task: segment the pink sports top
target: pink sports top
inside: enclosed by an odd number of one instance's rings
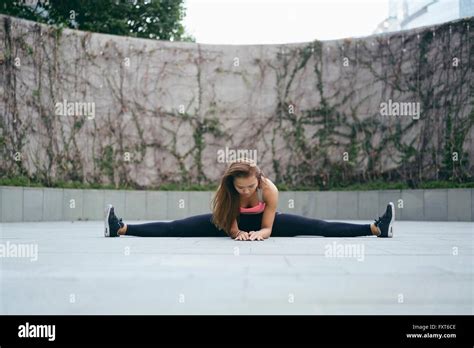
[[[240,213],[243,214],[258,214],[263,212],[265,208],[266,204],[263,201],[261,189],[259,189],[258,187],[257,192],[259,199],[259,204],[253,207],[247,208],[240,207]]]

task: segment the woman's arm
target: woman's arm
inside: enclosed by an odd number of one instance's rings
[[[249,239],[249,235],[248,232],[244,231],[240,231],[240,230],[237,223],[237,219],[235,219],[231,227],[230,233],[230,237],[237,240],[247,240]]]
[[[234,238],[234,240],[239,233],[239,230],[237,222],[237,219],[234,219],[234,221],[231,227],[230,234],[231,238]]]
[[[257,233],[249,233],[250,237],[250,240],[255,240],[259,236],[263,237],[263,239],[267,239],[271,236],[272,228],[278,203],[278,190],[276,186],[267,178],[265,178],[265,188],[263,189],[265,205],[265,208],[262,219],[261,228]]]

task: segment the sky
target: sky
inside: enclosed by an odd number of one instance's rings
[[[183,22],[187,33],[193,35],[198,43],[242,45],[249,44],[276,44],[306,42],[316,40],[328,40],[371,35],[379,23],[388,17],[388,0],[218,0],[185,0],[186,16]]]

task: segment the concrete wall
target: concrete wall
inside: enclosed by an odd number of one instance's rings
[[[211,212],[210,202],[213,192],[148,191],[93,190],[19,187],[0,186],[1,222],[99,220],[103,218],[105,205],[110,203],[114,205],[120,217],[126,220],[171,220]],[[395,190],[373,191],[340,191],[322,192],[316,191],[294,192],[280,192],[278,211],[322,219],[359,220],[370,220],[382,215],[388,202],[393,201],[396,207],[397,220],[440,221],[474,221],[474,189],[437,189],[435,190]]]
[[[53,27],[0,14],[0,107],[3,111],[0,126],[4,146],[0,147],[0,171],[7,177],[16,177],[19,167],[30,176],[48,183],[92,180],[96,183],[116,185],[134,183],[142,187],[150,188],[173,182],[212,183],[219,179],[236,151],[250,151],[267,176],[290,187],[313,185],[320,176],[340,177],[357,182],[366,177],[380,177],[381,172],[433,180],[448,174],[467,178],[474,169],[474,129],[469,122],[473,107],[468,80],[472,74],[468,25],[474,27],[472,18],[424,28],[359,38],[266,45],[214,45],[141,39],[66,29],[58,31]],[[420,114],[383,113],[380,106],[395,103],[419,103]],[[442,169],[436,159],[445,158],[447,151],[459,153],[459,159],[454,165],[456,173],[450,173],[452,165]],[[90,113],[73,109],[79,105],[95,106]],[[94,215],[95,206],[86,207],[85,216]],[[454,56],[460,61],[454,66],[450,63]]]

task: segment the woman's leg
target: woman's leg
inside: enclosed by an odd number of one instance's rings
[[[240,214],[237,218],[238,226],[240,230],[248,232],[251,231],[257,231],[261,229],[261,223],[263,215],[263,213],[258,213],[260,214]]]
[[[374,235],[369,224],[356,224],[336,222],[330,222],[302,216],[298,215],[277,212],[274,221],[271,236],[278,237],[291,237],[299,235],[315,235],[327,237],[346,237],[367,236]]]
[[[211,222],[212,214],[202,214],[182,219],[180,219],[168,222],[154,222],[141,224],[127,225],[125,235],[128,235],[144,237],[227,237],[227,234],[222,230],[220,230]]]

